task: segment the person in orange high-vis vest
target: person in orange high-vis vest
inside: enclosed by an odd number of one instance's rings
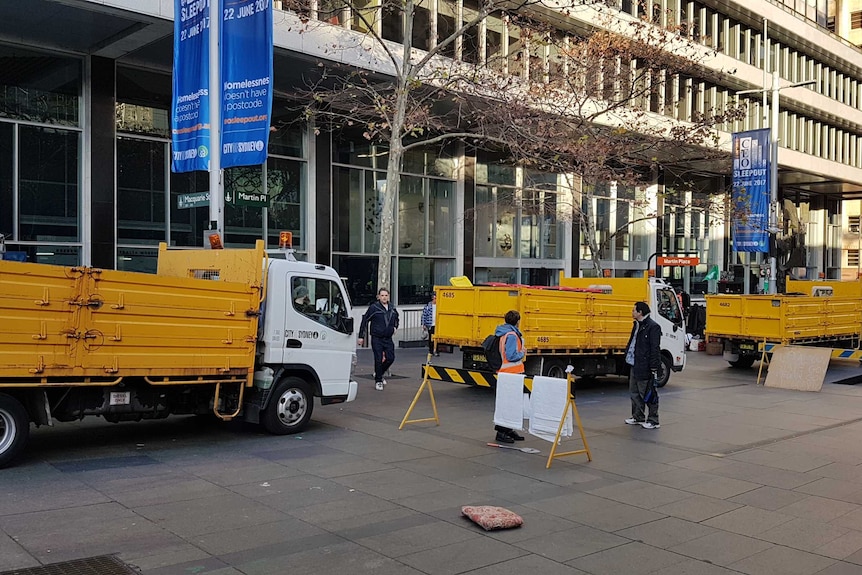
[[[502,364],[497,373],[524,373],[524,363],[525,352],[522,333],[518,329],[520,318],[519,311],[511,310],[504,315],[504,323],[497,327],[495,331],[495,336],[499,337],[500,354],[502,359]],[[496,441],[502,443],[511,443],[524,440],[524,437],[508,427],[495,425],[496,435]]]

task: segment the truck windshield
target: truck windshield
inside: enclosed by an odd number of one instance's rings
[[[343,294],[337,282],[326,279],[296,276],[291,279],[291,287],[294,309],[301,314],[319,323],[335,330],[347,333],[345,324],[342,320],[347,317],[347,308]]]

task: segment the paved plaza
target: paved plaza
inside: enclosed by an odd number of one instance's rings
[[[541,449],[541,455],[492,448],[494,398],[490,390],[437,382],[434,386],[442,425],[415,423],[399,431],[398,426],[418,388],[423,349],[400,350],[385,392],[374,391],[369,350],[360,350],[360,397],[350,405],[317,407],[311,427],[300,436],[274,437],[240,422],[217,424],[195,416],[116,425],[96,419],[33,431],[29,453],[18,466],[0,471],[0,572],[113,553],[145,575],[379,574],[384,575],[577,575],[701,574],[862,575],[862,387],[828,382],[818,394],[756,386],[757,369],[734,371],[719,357],[690,352],[686,371],[674,375],[661,395],[661,430],[647,430],[622,423],[630,414],[626,381],[615,377],[581,384],[577,400],[594,459],[580,455],[558,459],[545,470],[550,444],[530,436],[519,445]],[[460,515],[461,505],[502,505],[524,516],[520,529],[485,533]],[[829,382],[857,374],[857,365],[834,367]],[[421,399],[413,417],[431,416],[427,395]],[[578,450],[581,441],[572,437],[562,447]],[[458,356],[435,358],[455,366]]]

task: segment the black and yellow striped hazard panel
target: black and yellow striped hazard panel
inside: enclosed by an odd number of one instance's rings
[[[485,387],[493,387],[496,382],[496,374],[487,372],[457,368],[445,367],[423,364],[423,370],[428,370],[428,379],[435,381],[441,381]],[[530,391],[532,384],[532,379],[528,376],[525,380],[525,387]]]

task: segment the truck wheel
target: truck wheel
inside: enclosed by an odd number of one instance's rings
[[[567,375],[565,371],[566,366],[565,362],[558,360],[552,360],[545,363],[544,368],[544,375],[548,377],[555,378],[566,379]]]
[[[288,377],[281,380],[275,387],[265,410],[263,418],[264,428],[269,432],[276,435],[284,435],[298,433],[305,428],[312,415],[314,397],[309,384],[301,378],[295,377]]]
[[[30,421],[26,410],[18,400],[6,394],[0,394],[0,468],[7,466],[22,453],[29,438]]]
[[[656,387],[660,388],[665,386],[669,380],[671,373],[671,361],[668,357],[663,355],[661,358],[661,368],[656,381]]]
[[[730,361],[728,362],[731,367],[741,369],[747,369],[751,367],[755,361],[755,356],[747,355],[740,355],[736,361]]]

